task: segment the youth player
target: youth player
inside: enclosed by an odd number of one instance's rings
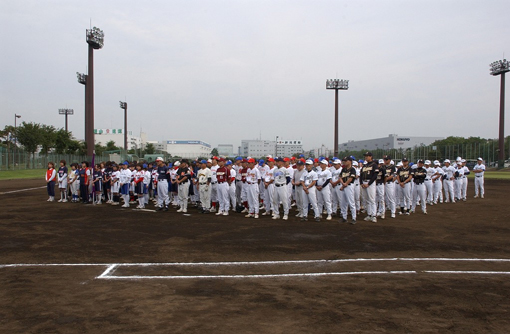
[[[47,201],[52,202],[54,201],[55,193],[55,182],[57,179],[57,174],[55,170],[55,165],[52,161],[48,163],[48,168],[46,172],[46,177],[45,177],[47,185],[47,192],[49,197]]]
[[[60,200],[57,202],[67,202],[67,189],[68,171],[65,160],[61,160],[60,162],[60,166],[58,172],[58,187],[60,191]]]

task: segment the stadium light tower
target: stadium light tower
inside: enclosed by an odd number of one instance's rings
[[[124,148],[127,153],[128,148],[127,143],[127,102],[119,101],[120,107],[122,109],[124,109]]]
[[[504,120],[505,86],[505,73],[510,71],[510,62],[505,59],[497,61],[490,64],[490,74],[494,76],[501,75],[500,108],[499,133],[499,141],[498,164],[498,169],[504,168],[504,151]]]
[[[335,118],[334,137],[334,141],[333,152],[334,156],[338,156],[338,125],[339,121],[338,116],[338,90],[348,90],[349,80],[339,79],[330,79],[326,81],[326,89],[335,89]]]
[[[74,110],[73,109],[69,109],[65,108],[66,109],[59,109],[59,114],[61,115],[65,115],[65,131],[68,132],[68,115],[72,115],[74,114]]]
[[[87,145],[87,155],[91,157],[93,156],[95,144],[94,137],[94,79],[93,56],[93,51],[102,48],[104,44],[104,35],[103,31],[96,27],[91,28],[93,29],[86,29],[86,40],[88,44],[88,74],[86,80],[85,88],[86,92],[85,97],[86,101],[85,116],[85,141]]]

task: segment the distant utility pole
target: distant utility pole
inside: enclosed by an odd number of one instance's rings
[[[501,75],[500,101],[500,109],[499,132],[499,141],[498,164],[498,170],[504,167],[505,154],[504,145],[504,114],[505,92],[505,73],[510,71],[510,63],[505,59],[497,61],[490,64],[490,74],[494,76]]]
[[[127,142],[127,102],[119,101],[120,107],[122,109],[124,109],[124,148],[126,152],[126,154],[128,149]]]
[[[335,89],[335,108],[334,139],[333,154],[336,158],[338,155],[338,126],[339,122],[338,115],[338,90],[348,90],[349,80],[331,79],[326,81],[326,89]]]
[[[74,110],[73,109],[69,109],[65,108],[67,109],[59,109],[59,114],[61,115],[65,115],[65,131],[68,132],[68,115],[72,115],[74,114]]]

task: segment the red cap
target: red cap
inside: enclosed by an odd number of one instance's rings
[[[286,156],[283,160],[286,162],[289,162],[291,160],[287,157]]]
[[[303,162],[303,163],[307,161],[303,158],[298,159]]]
[[[224,162],[226,160],[223,158],[218,158],[217,160],[221,162]]]
[[[248,163],[255,163],[255,159],[252,158],[248,160]]]
[[[243,158],[242,161],[243,163],[247,163],[249,161],[247,159]]]
[[[314,162],[319,162],[319,160],[320,159],[316,158],[315,157]]]
[[[276,161],[272,158],[268,158],[267,161],[270,162],[274,162]]]
[[[297,159],[294,157],[291,158],[292,162],[293,161]]]
[[[210,159],[218,160],[218,157],[216,156],[214,156]]]

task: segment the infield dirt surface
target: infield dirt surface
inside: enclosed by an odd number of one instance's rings
[[[96,206],[70,203],[48,203],[45,188],[11,193],[4,192],[44,186],[40,180],[10,180],[0,182],[0,274],[0,333],[375,333],[510,333],[510,274],[510,261],[450,261],[386,260],[374,261],[273,263],[236,265],[231,264],[186,266],[116,266],[107,279],[97,278],[113,264],[138,263],[179,263],[411,258],[510,259],[510,182],[486,180],[486,199],[473,199],[473,182],[469,181],[468,202],[436,205],[428,208],[428,215],[417,213],[371,223],[358,219],[358,224],[352,225],[333,220],[300,222],[292,209],[290,220],[250,219],[233,212],[227,217],[201,214],[191,207],[187,216],[176,212],[148,212],[105,205]],[[7,264],[95,264],[86,266],[1,266]],[[334,275],[244,277],[275,274],[338,273]],[[186,276],[220,275],[225,277],[175,278],[175,275]],[[456,271],[456,273],[434,273],[430,271]],[[161,278],[145,278],[140,276],[165,276]]]

